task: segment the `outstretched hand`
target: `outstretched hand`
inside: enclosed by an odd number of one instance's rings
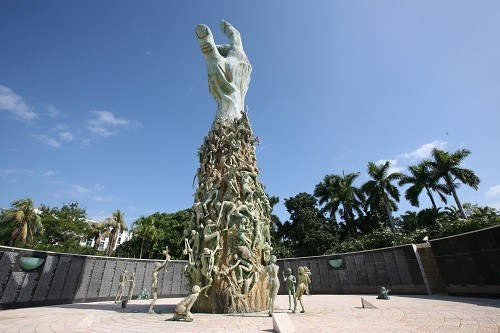
[[[214,98],[218,104],[218,110],[217,117],[232,118],[241,118],[241,113],[244,109],[244,98],[248,89],[250,78],[251,66],[243,49],[240,33],[230,24],[223,20],[220,25],[221,30],[228,38],[229,44],[216,45],[211,31],[206,25],[202,24],[197,25],[195,30],[201,50],[206,60],[208,73],[209,89]]]

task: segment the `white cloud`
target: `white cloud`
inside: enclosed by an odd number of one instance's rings
[[[53,117],[54,118],[60,116],[61,114],[59,110],[57,108],[50,104],[49,104],[45,107],[48,112],[49,116]]]
[[[103,127],[90,126],[86,127],[92,132],[100,136],[105,137],[109,137],[117,133],[115,132],[117,131],[111,131]]]
[[[488,206],[494,208],[498,210],[500,210],[500,202],[493,202],[495,203],[488,204]]]
[[[58,131],[66,131],[69,127],[69,126],[64,124],[58,123],[60,124],[55,125],[54,129]]]
[[[94,185],[93,188],[95,191],[102,191],[105,187],[102,185],[97,183],[97,184]]]
[[[94,191],[100,191],[105,187],[99,184],[95,184],[92,189],[84,186],[78,185],[72,185],[68,191],[67,190],[67,195],[74,197],[78,197],[87,199],[99,202],[109,202],[114,200],[114,197],[108,196],[97,195]]]
[[[438,140],[422,145],[421,147],[413,151],[408,153],[404,153],[398,156],[397,158],[404,158],[413,161],[429,158],[431,155],[432,150],[435,148],[442,149],[446,146],[447,142]]]
[[[113,200],[114,200],[114,198],[110,196],[102,196],[95,195],[90,197],[90,199],[91,199],[98,202],[109,202]]]
[[[87,211],[88,215],[92,215],[92,219],[98,221],[102,221],[111,216],[111,214],[103,210],[99,210],[101,211],[93,212],[88,212]]]
[[[5,111],[9,114],[11,118],[19,120],[28,121],[32,121],[38,118],[38,115],[34,112],[31,109],[26,103],[21,96],[16,94],[9,88],[0,84],[0,111]]]
[[[98,118],[90,120],[89,123],[100,126],[102,125],[121,126],[127,126],[130,122],[131,121],[125,119],[117,118],[110,112],[106,111],[91,111],[91,113],[96,114]]]
[[[500,197],[500,185],[498,185],[490,187],[488,191],[486,192],[485,197],[488,199],[498,197]]]
[[[13,184],[23,179],[24,177],[33,175],[35,174],[32,170],[24,169],[0,169],[0,177],[5,181],[10,184]]]
[[[54,171],[50,170],[49,170],[42,175],[45,177],[50,177],[56,174]]]
[[[87,194],[92,192],[91,189],[86,188],[86,187],[78,185],[74,185],[72,188],[71,193],[79,195]]]
[[[4,175],[21,174],[25,174],[30,175],[35,173],[31,170],[25,169],[0,169],[0,175]]]
[[[59,148],[62,145],[54,138],[52,138],[45,135],[34,135],[34,137],[42,143],[53,147]]]
[[[70,132],[66,131],[64,132],[60,132],[59,135],[60,139],[66,141],[72,141],[74,139],[74,135]]]
[[[93,114],[97,116],[96,117],[88,121],[87,129],[96,134],[103,137],[108,137],[117,134],[119,129],[137,128],[141,128],[142,126],[140,123],[126,119],[120,118],[116,118],[111,112],[105,111],[89,111]]]
[[[398,172],[402,172],[404,168],[398,166],[398,160],[390,159],[386,159],[384,160],[380,160],[374,163],[378,165],[382,165],[384,164],[388,161],[390,164],[388,171],[388,174],[390,174]]]

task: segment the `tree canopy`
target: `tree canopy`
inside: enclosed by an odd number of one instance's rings
[[[7,224],[7,226],[12,228],[12,231],[10,239],[10,246],[18,246],[33,243],[34,237],[38,234],[43,234],[43,226],[41,218],[39,214],[35,209],[33,201],[29,198],[13,201],[11,208],[3,211],[0,220],[2,224]]]
[[[164,258],[162,252],[167,245],[169,248],[169,253],[173,259],[184,259],[183,251],[184,247],[184,230],[191,218],[191,208],[173,213],[163,213],[157,212],[149,216],[140,218],[133,223],[132,238],[128,241],[119,245],[116,250],[115,255],[122,257],[160,259]]]

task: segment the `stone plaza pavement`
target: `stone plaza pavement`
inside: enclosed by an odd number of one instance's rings
[[[279,295],[275,312],[280,313],[289,312],[289,317],[296,331],[309,333],[324,332],[459,332],[500,332],[500,299],[490,299],[438,296],[391,296],[390,300],[378,300],[375,295],[314,295],[302,297],[306,313],[290,313],[288,309],[288,296]],[[159,314],[148,314],[149,300],[131,301],[124,310],[120,305],[112,302],[80,303],[76,304],[7,310],[0,310],[0,333],[89,332],[204,332],[208,333],[223,332],[273,332],[273,319],[264,312],[229,315],[194,313],[194,322],[180,322],[168,321],[181,298],[158,299],[155,309]],[[361,297],[362,297],[377,308],[362,308]]]

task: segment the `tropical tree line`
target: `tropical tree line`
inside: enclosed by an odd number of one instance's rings
[[[274,253],[281,257],[309,256],[363,250],[410,243],[419,243],[426,239],[446,236],[500,224],[500,213],[492,208],[460,203],[457,191],[461,184],[477,189],[480,180],[472,170],[461,167],[462,162],[471,152],[463,148],[452,153],[434,148],[432,158],[408,167],[407,173],[391,172],[389,161],[382,164],[369,162],[367,166],[368,181],[358,186],[355,183],[361,173],[328,174],[316,185],[312,194],[303,192],[284,200],[284,204],[291,218],[283,222],[275,215],[271,216]],[[192,216],[191,208],[173,213],[156,213],[138,218],[131,226],[131,239],[114,249],[120,232],[127,229],[122,211],[117,210],[110,217],[98,222],[88,222],[84,208],[79,207],[77,203],[64,204],[62,208],[52,208],[42,205],[36,210],[30,198],[14,201],[11,208],[0,212],[0,244],[63,252],[105,255],[138,258],[162,258],[162,252],[168,245],[171,256],[176,259],[183,259],[184,228]],[[419,208],[421,193],[428,197],[431,207],[414,212],[409,210],[397,217],[392,216],[398,209],[402,186],[407,187],[403,196],[413,206]],[[100,242],[108,236],[109,240],[106,250],[99,251]],[[279,201],[278,197],[267,196],[273,208]],[[451,196],[456,206],[439,207],[439,203],[447,204]],[[91,246],[81,245],[82,240],[95,245]]]
[[[122,230],[127,230],[124,218],[124,213],[118,209],[108,218],[99,222],[88,220],[85,208],[80,207],[77,202],[66,203],[60,208],[41,205],[37,208],[30,197],[14,201],[9,209],[5,209],[0,212],[0,244],[10,246],[52,251],[83,254],[112,255],[120,234]],[[106,237],[110,238],[106,248],[100,252],[99,246]]]
[[[116,250],[115,255],[120,257],[164,259],[163,251],[167,246],[169,249],[169,253],[172,259],[184,259],[184,231],[185,227],[190,220],[192,213],[191,208],[173,213],[163,213],[157,212],[151,215],[141,217],[132,223],[132,229],[133,237],[128,241],[119,245]]]
[[[407,173],[390,172],[390,162],[379,164],[369,162],[367,166],[368,181],[358,186],[355,183],[361,172],[326,175],[315,187],[313,194],[303,192],[291,198],[285,199],[285,206],[290,214],[290,220],[276,224],[276,243],[281,245],[285,250],[283,255],[288,256],[315,255],[353,250],[360,250],[411,242],[422,242],[423,237],[437,237],[448,233],[448,225],[440,223],[445,220],[458,221],[464,226],[471,225],[486,225],[469,221],[467,211],[476,219],[481,211],[493,224],[498,223],[497,212],[490,207],[487,211],[468,205],[466,210],[458,198],[457,189],[464,184],[477,190],[480,180],[472,170],[461,167],[461,163],[471,152],[465,149],[449,152],[436,148],[432,150],[432,158],[422,160],[417,164],[408,167]],[[420,195],[424,193],[429,198],[432,208],[422,210],[418,213],[407,212],[399,217],[393,217],[401,198],[400,186],[408,186],[403,195],[413,207],[420,207]],[[457,208],[444,210],[436,204],[436,196],[446,205],[451,195]],[[314,234],[307,230],[314,230]]]
[[[168,245],[170,255],[175,259],[182,259],[184,225],[191,219],[191,209],[184,210],[174,213],[162,213],[158,212],[148,216],[141,217],[132,223],[131,239],[116,246],[121,232],[128,230],[124,218],[124,214],[121,210],[117,210],[109,217],[101,221],[92,221],[87,218],[86,209],[79,206],[77,202],[65,204],[60,208],[42,205],[35,207],[32,199],[27,198],[14,201],[9,209],[5,209],[0,212],[0,245],[69,253],[115,256],[138,258],[162,258],[162,252]],[[105,248],[101,248],[101,244],[108,237],[108,241]]]

